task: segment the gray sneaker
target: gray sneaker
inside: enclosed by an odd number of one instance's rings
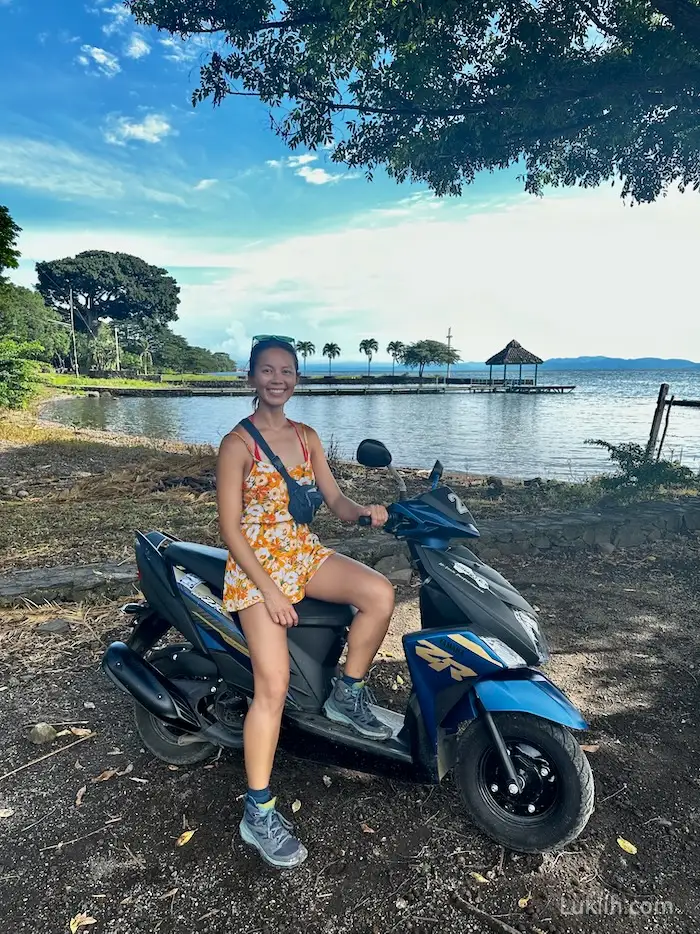
[[[326,715],[330,720],[347,725],[366,737],[378,740],[388,740],[392,735],[392,728],[381,722],[371,711],[370,704],[374,703],[375,699],[365,682],[359,682],[352,686],[345,683],[341,678],[333,679],[334,687],[323,708]]]
[[[264,805],[258,805],[246,797],[243,817],[239,825],[240,835],[244,842],[256,848],[265,862],[276,868],[283,869],[298,867],[306,858],[308,853],[304,845],[290,833],[294,826],[275,809],[276,798]]]

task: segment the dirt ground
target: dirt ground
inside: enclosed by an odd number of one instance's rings
[[[236,837],[245,782],[240,753],[226,752],[204,765],[176,770],[152,759],[135,734],[129,703],[107,681],[97,666],[105,644],[123,632],[117,604],[5,611],[0,637],[0,892],[6,929],[21,932],[62,932],[81,912],[97,922],[84,930],[125,934],[184,932],[368,932],[533,932],[644,931],[695,932],[700,921],[700,768],[697,601],[700,594],[700,546],[696,540],[680,540],[609,557],[586,555],[556,560],[513,557],[498,566],[539,608],[554,651],[548,672],[584,711],[591,730],[578,738],[589,747],[597,794],[596,809],[582,838],[557,855],[519,857],[503,850],[472,829],[450,778],[437,788],[416,784],[401,771],[377,776],[361,771],[363,763],[335,759],[331,751],[287,736],[277,758],[274,786],[289,817],[294,800],[302,803],[293,819],[311,854],[301,869],[283,874],[267,868]],[[400,653],[400,634],[417,626],[416,590],[402,589],[392,629],[371,677],[380,699],[399,710],[411,686]],[[69,732],[44,748],[28,741],[30,726],[40,721],[95,732],[86,740]],[[66,635],[41,635],[34,629],[38,620],[59,616],[72,624]],[[57,754],[6,777],[11,772],[47,752]],[[638,847],[632,856],[619,847],[618,836]],[[187,845],[175,846],[184,829],[195,830]]]

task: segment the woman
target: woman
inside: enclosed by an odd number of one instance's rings
[[[289,681],[288,628],[298,623],[295,605],[306,596],[332,602],[352,604],[358,610],[349,632],[347,657],[342,677],[333,680],[333,687],[324,707],[325,715],[375,739],[387,739],[392,733],[370,711],[364,678],[386,634],[394,606],[394,589],[385,577],[370,568],[321,545],[308,526],[292,519],[287,483],[248,431],[240,423],[221,443],[217,466],[217,495],[221,533],[229,551],[224,584],[224,606],[237,613],[249,647],[254,679],[254,696],[244,722],[244,758],[248,785],[240,831],[243,841],[256,847],[265,861],[281,869],[297,866],[308,856],[305,846],[291,834],[292,825],[277,812],[269,783]],[[330,510],[343,521],[354,523],[362,516],[370,516],[373,527],[383,525],[388,519],[387,509],[380,505],[362,506],[343,495],[332,474],[315,430],[288,420],[283,408],[293,393],[298,379],[298,359],[292,343],[279,338],[266,338],[253,345],[249,368],[249,381],[256,391],[252,425],[296,482],[316,484]]]

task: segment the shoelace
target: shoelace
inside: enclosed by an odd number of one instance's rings
[[[278,845],[282,844],[294,826],[281,814],[273,807],[265,816],[266,832],[267,837],[273,839]]]
[[[374,719],[374,716],[369,709],[370,705],[376,704],[376,698],[369,686],[365,684],[356,694],[354,705],[356,712],[359,708],[359,712],[366,717],[370,717]]]

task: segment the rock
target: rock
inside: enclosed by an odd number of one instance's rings
[[[95,705],[93,702],[89,701],[85,701],[83,705],[84,709],[95,709]],[[328,776],[324,776],[324,782],[327,777]]]
[[[14,489],[10,488],[4,488],[2,492],[3,495],[7,497],[14,497],[15,493]]]
[[[36,631],[43,634],[64,634],[70,631],[71,627],[68,621],[57,617],[56,619],[48,620],[38,624],[36,627]]]
[[[77,471],[72,474],[74,479],[86,479],[91,477],[93,473],[86,471]]]
[[[602,553],[608,555],[612,554],[616,550],[616,546],[610,542],[599,542],[597,546],[598,550]]]
[[[92,398],[99,398],[100,394],[99,391],[95,390],[87,390],[85,393],[86,396]]]
[[[21,489],[17,491],[16,496],[19,498],[26,498],[30,495],[29,494],[26,490],[22,489]]]
[[[392,572],[386,575],[389,581],[393,584],[409,584],[411,581],[413,571],[410,567],[405,569],[400,569]]]
[[[546,550],[551,548],[551,542],[546,536],[542,536],[535,541],[535,547],[541,550]]]
[[[381,573],[389,577],[393,573],[401,570],[410,569],[410,561],[404,552],[400,552],[382,558],[374,565],[375,569]]]
[[[37,745],[47,744],[51,743],[55,740],[57,733],[53,726],[44,722],[40,722],[34,726],[30,732],[29,737],[30,741]]]

